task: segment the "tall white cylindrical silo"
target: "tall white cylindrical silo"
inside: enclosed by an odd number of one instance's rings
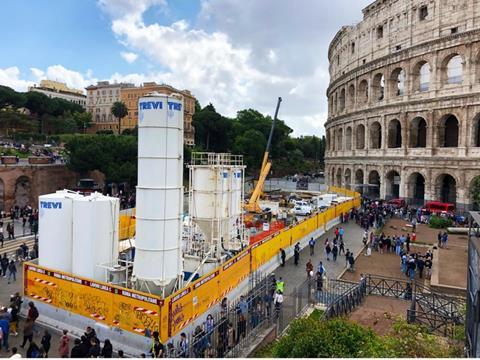
[[[183,206],[183,97],[179,95],[150,94],[139,99],[138,144],[138,180],[136,202],[136,249],[133,273],[137,280],[152,281],[161,286],[166,286],[182,274],[181,243],[181,233]]]
[[[73,200],[83,198],[81,194],[66,190],[62,190],[55,193],[43,195],[39,196],[39,265],[66,272],[72,272],[72,268],[73,216]]]
[[[119,216],[119,198],[105,196],[99,193],[94,193],[90,195],[73,201],[73,247],[72,272],[77,275],[101,281],[107,281],[107,273],[106,266],[113,266],[118,257],[118,238]]]

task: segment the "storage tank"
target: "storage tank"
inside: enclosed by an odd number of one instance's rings
[[[167,95],[153,93],[139,99],[138,146],[138,181],[136,201],[136,250],[133,273],[137,280],[152,281],[163,288],[182,274],[181,247],[181,233],[183,206],[183,106],[183,97],[177,94]]]
[[[99,193],[93,193],[93,194],[73,201],[73,247],[72,272],[77,275],[101,281],[108,281],[106,266],[114,266],[118,257],[118,239],[119,217],[119,198],[105,196]]]
[[[62,190],[55,193],[43,195],[39,196],[39,265],[66,272],[72,272],[72,262],[73,206],[73,200],[84,198],[81,194],[67,190]]]
[[[237,236],[236,228],[241,222],[240,217],[242,213],[241,202],[243,183],[243,158],[238,155],[209,153],[193,153],[190,167],[190,196],[189,211],[194,222],[199,225],[206,239],[207,244],[212,251],[216,251],[218,256],[223,248],[228,249],[229,240]]]

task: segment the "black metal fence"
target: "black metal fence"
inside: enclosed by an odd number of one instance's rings
[[[217,358],[228,357],[239,357],[250,345],[258,333],[272,326],[277,320],[278,316],[275,310],[272,297],[274,288],[271,278],[255,272],[249,279],[249,289],[242,298],[234,302],[228,303],[222,309],[220,313],[212,313],[204,323],[196,327],[193,332],[187,335],[187,345],[178,344],[167,344],[167,348],[172,349],[166,353],[171,357],[213,357]]]

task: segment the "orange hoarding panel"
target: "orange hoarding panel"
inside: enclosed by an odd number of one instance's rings
[[[187,325],[194,320],[193,309],[193,298],[192,287],[191,285],[188,287],[183,289],[170,297],[168,302],[169,310],[169,330],[168,337],[174,336],[182,330]]]
[[[160,298],[147,294],[115,286],[108,284],[74,276],[64,273],[47,269],[39,266],[25,263],[25,295],[39,301],[47,303],[76,314],[91,318],[110,326],[115,326],[127,331],[139,334],[144,334],[160,329],[160,313],[163,302]]]

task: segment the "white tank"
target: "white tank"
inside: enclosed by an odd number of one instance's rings
[[[136,249],[133,273],[138,280],[154,281],[163,286],[167,285],[182,273],[181,248],[181,233],[183,206],[183,108],[183,98],[179,95],[150,94],[139,99],[138,144],[138,181],[136,201]]]
[[[111,197],[105,196],[99,193],[94,193],[90,195],[73,201],[73,247],[72,272],[77,275],[101,281],[107,281],[107,269],[97,265],[113,266],[118,257],[118,238],[119,216],[119,199]]]
[[[232,171],[231,180],[232,186],[231,184],[230,203],[230,216],[239,216],[242,212],[241,203],[242,205],[243,183],[243,169],[233,168]]]
[[[72,272],[72,243],[73,225],[72,221],[73,217],[73,203],[74,199],[80,199],[84,197],[76,192],[64,190],[54,193],[39,196],[39,265],[66,272]]]

